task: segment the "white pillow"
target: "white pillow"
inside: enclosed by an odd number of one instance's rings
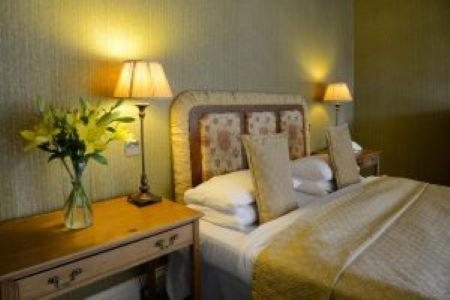
[[[324,196],[328,194],[333,191],[334,187],[332,181],[314,181],[297,178],[294,177],[293,180],[294,189],[299,192],[307,193],[308,194],[320,196]]]
[[[328,181],[333,179],[333,172],[328,162],[328,155],[315,155],[309,156],[291,161],[290,165],[292,174],[294,176],[305,180],[318,181]]]
[[[248,205],[255,202],[254,189],[251,174],[249,170],[242,170],[214,177],[191,189],[187,190],[184,195],[184,201],[188,204],[197,204],[208,207],[213,208],[230,213],[234,213],[237,208]]]
[[[189,207],[196,210],[200,211],[204,213],[204,215],[202,219],[217,225],[224,227],[231,228],[237,230],[246,232],[250,231],[256,227],[253,226],[257,219],[257,214],[256,207],[255,203],[253,204],[237,208],[234,214],[228,214],[213,208],[203,206],[194,204],[186,205]]]

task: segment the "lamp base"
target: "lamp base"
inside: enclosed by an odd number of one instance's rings
[[[161,196],[157,196],[152,194],[153,193],[137,193],[128,196],[128,201],[133,204],[139,207],[140,207],[157,203],[161,201]]]

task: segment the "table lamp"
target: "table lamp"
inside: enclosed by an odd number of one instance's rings
[[[330,102],[335,103],[335,123],[337,127],[339,124],[339,117],[340,107],[341,103],[352,102],[353,100],[352,96],[348,87],[346,83],[342,82],[338,82],[336,83],[332,83],[327,86],[324,97],[324,101],[326,102]]]
[[[141,152],[141,166],[142,168],[139,192],[128,196],[129,201],[139,206],[155,203],[160,201],[162,198],[151,193],[146,173],[145,158],[144,126],[145,110],[149,103],[141,102],[146,99],[166,97],[172,97],[172,93],[163,69],[159,63],[153,63],[137,60],[125,61],[121,72],[120,77],[114,92],[114,97],[136,100],[141,100],[135,104],[139,110],[140,124]]]

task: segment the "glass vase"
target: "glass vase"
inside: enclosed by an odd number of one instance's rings
[[[73,166],[74,172],[75,170],[74,178],[72,178],[72,189],[65,203],[64,210],[64,216],[65,226],[70,229],[80,229],[88,227],[92,225],[92,207],[91,202],[83,186],[82,181],[82,175],[86,165],[85,163],[81,163],[75,164],[74,162]]]

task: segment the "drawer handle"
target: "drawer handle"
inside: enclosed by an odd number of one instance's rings
[[[174,243],[178,237],[178,234],[173,234],[169,239],[167,243],[164,239],[162,239],[158,240],[155,244],[155,247],[157,247],[161,249],[161,250],[165,250],[174,245]]]
[[[57,289],[59,289],[67,285],[71,282],[75,280],[77,276],[78,276],[82,273],[82,269],[81,268],[77,268],[73,270],[70,275],[70,278],[66,280],[60,280],[62,279],[58,276],[54,276],[48,279],[48,284],[52,285]]]

